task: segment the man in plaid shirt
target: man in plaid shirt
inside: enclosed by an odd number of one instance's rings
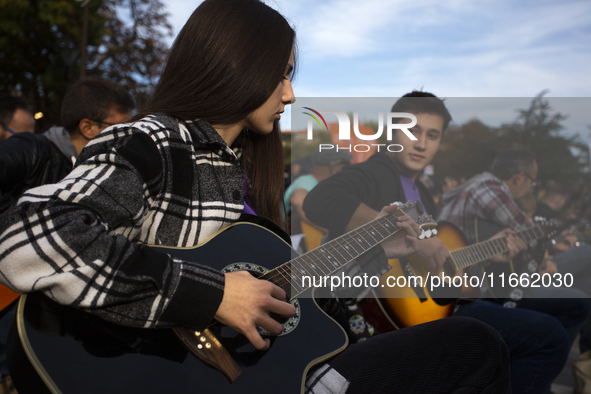
[[[473,219],[477,218],[491,222],[501,227],[507,227],[515,230],[528,225],[530,222],[526,215],[517,205],[514,200],[521,197],[529,192],[538,172],[536,161],[532,153],[522,148],[506,151],[496,159],[493,168],[493,173],[487,172],[477,175],[458,187],[443,194],[442,201],[443,207],[439,216],[439,220],[446,220],[458,226],[466,236],[469,242],[473,243],[477,242]],[[511,166],[512,170],[505,168]],[[523,250],[525,245],[521,245]]]
[[[460,186],[445,193],[442,198],[443,207],[438,219],[452,222],[462,230],[471,244],[477,242],[475,219],[483,220],[505,228],[509,231],[516,230],[532,225],[530,220],[514,201],[530,192],[538,173],[537,161],[533,153],[525,148],[514,148],[501,153],[494,161],[490,171],[476,175]],[[585,294],[576,289],[563,287],[524,288],[522,293],[512,293],[512,298],[505,300],[503,306],[541,312],[555,317],[562,325],[571,347],[584,323],[588,307]],[[590,258],[584,256],[586,251],[582,249],[573,249],[538,264],[538,272],[553,274],[559,272],[558,267],[568,267],[574,261]],[[482,316],[482,311],[468,303],[460,308],[456,314],[484,319],[498,319],[494,316]],[[520,249],[525,250],[526,244],[517,237],[513,237]],[[582,335],[582,342],[591,343],[586,335]],[[503,262],[503,256],[491,261]]]

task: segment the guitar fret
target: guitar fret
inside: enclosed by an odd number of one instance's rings
[[[349,255],[350,256],[346,258],[349,259],[350,257],[350,260],[354,259],[354,257],[352,253],[351,255],[351,250],[354,250],[350,245],[343,240],[341,239],[337,239],[338,242],[337,242],[340,247],[341,250]]]
[[[364,252],[364,250],[360,244],[355,239],[351,234],[347,238],[343,238],[343,239],[351,248],[358,255]]]
[[[494,251],[491,244],[488,242],[486,242],[483,246],[486,256],[485,255],[485,260],[487,260],[491,258],[491,257],[495,255]]]
[[[483,261],[487,260],[496,255],[508,252],[506,238],[495,238],[472,245],[469,245],[451,252],[454,260],[459,268],[465,268]],[[542,228],[538,225],[517,231],[517,235],[527,243],[543,238],[547,235]]]
[[[313,252],[312,254],[316,261],[320,261],[324,263],[327,267],[331,267],[330,271],[334,270],[334,265],[338,263],[334,260],[331,260],[331,255],[326,252],[325,246],[322,246],[317,248],[312,251]]]
[[[470,254],[469,256],[469,250],[465,248],[462,252],[463,257],[467,264],[471,262]]]
[[[496,239],[495,238],[495,243],[498,248],[500,252],[500,253],[504,253],[508,250],[506,244],[506,240]]]
[[[292,272],[291,267],[291,263],[287,263],[277,268],[283,270],[287,274],[287,278],[285,287],[282,287],[286,292],[289,296],[287,297],[291,298],[292,292],[292,288],[296,293],[302,290],[301,286],[298,284],[302,282],[297,281],[297,276]]]
[[[327,247],[327,245],[322,245],[322,246],[315,249],[311,255],[326,268],[327,272],[328,273],[332,272],[333,268],[334,270],[333,261],[329,256],[333,256],[328,252]]]
[[[461,250],[459,254],[460,258],[460,259],[462,262],[462,266],[465,267],[469,265],[469,262],[465,252],[465,250]]]
[[[332,246],[326,247],[332,249],[330,256],[332,256],[331,258],[335,260],[341,267],[348,263],[351,260],[346,259],[342,254],[341,255],[335,247],[335,246],[330,245]]]
[[[362,250],[362,251],[357,253],[361,253],[360,254],[368,250],[369,248],[364,247],[363,241],[364,242],[369,246],[369,244],[359,235],[361,234],[356,234],[351,236],[351,240],[356,242],[356,243]]]
[[[286,293],[289,294],[289,299],[293,295],[292,288],[297,294],[303,290],[299,283],[301,283],[301,278],[299,278],[296,272],[292,270],[292,262],[288,262],[276,268],[274,271],[281,269],[285,272],[288,273],[289,281],[285,288],[283,288]]]
[[[280,277],[280,278],[284,283],[285,284],[283,285],[277,284],[281,287],[284,288],[284,285],[290,285],[290,279],[283,274],[287,273],[284,271],[287,269],[281,266],[279,268],[278,266],[277,272],[279,273]]]
[[[477,245],[473,246],[474,253],[476,254],[476,257],[479,262],[484,260],[483,259],[484,255],[482,254],[481,250]]]
[[[473,262],[477,260],[474,258],[473,251],[471,246],[470,246],[466,249],[466,253],[467,255],[469,260]]]
[[[391,234],[387,227],[385,227],[385,224],[380,221],[378,221],[374,227],[376,232],[379,234],[382,240],[385,239],[391,235]],[[386,224],[391,228],[391,224],[387,223]]]
[[[524,230],[520,231],[520,234],[524,234],[523,235],[521,238],[525,240],[526,243],[531,243],[531,242],[536,239],[530,234],[529,228]]]
[[[377,245],[385,239],[399,230],[395,224],[397,220],[396,214],[392,213],[378,218],[313,250],[295,258],[289,262],[283,265],[287,268],[277,269],[277,274],[286,282],[284,270],[289,269],[288,275],[291,280],[291,287],[297,294],[291,296],[296,297],[307,289],[311,285],[300,286],[302,276],[310,276],[311,271],[321,277],[326,277],[334,273],[353,260]]]
[[[372,224],[371,229],[366,230],[367,235],[372,238],[375,242],[377,244],[383,240],[383,238],[379,236],[379,232],[378,234]]]
[[[477,257],[477,259],[479,262],[484,260],[484,256],[485,257],[481,249],[476,245],[474,245],[473,250],[474,250]]]
[[[496,252],[493,246],[490,242],[487,242],[485,243],[488,253],[487,259],[493,257],[496,253]]]
[[[505,252],[505,243],[499,240],[499,239],[492,240],[495,247],[495,250],[500,254]]]
[[[455,253],[457,252],[452,252],[452,254],[459,268],[463,268],[465,265],[465,261],[462,256],[461,253],[462,252]]]
[[[341,249],[336,247],[337,246],[331,246],[334,252],[338,253],[339,257],[337,257],[338,260],[342,260],[342,265],[344,265],[350,261],[352,260],[346,257],[348,256],[346,256],[341,253]]]
[[[364,240],[368,237],[372,239],[371,240],[377,244],[378,243],[379,243],[377,239],[374,237],[375,233],[374,231],[373,235],[370,231],[367,231],[365,235],[363,236]],[[371,242],[368,242],[368,244],[371,244]],[[367,240],[366,241],[367,243]]]
[[[330,271],[329,267],[321,260],[316,259],[312,259],[307,256],[306,257],[301,259],[302,260],[312,269],[317,276],[327,276]],[[305,260],[310,260],[308,261]],[[323,268],[324,265],[324,270]]]
[[[300,264],[300,260],[296,261],[294,260],[292,263],[291,271],[299,277],[300,281],[303,276],[312,276],[305,268],[304,264]]]
[[[464,255],[464,250],[462,249],[455,252],[457,256],[457,259],[462,266],[464,266],[466,263],[467,262]]]

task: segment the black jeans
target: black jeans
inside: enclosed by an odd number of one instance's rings
[[[580,299],[523,299],[524,307],[531,310],[516,308],[505,308],[500,304],[488,301],[480,300],[461,306],[455,316],[469,316],[487,323],[500,333],[510,351],[511,361],[512,389],[515,394],[543,394],[549,392],[551,384],[563,368],[566,362],[573,339],[583,322],[589,307],[589,302],[586,298]],[[571,289],[553,289],[557,292],[564,291]],[[550,315],[558,310],[562,311],[555,316]]]
[[[506,346],[499,334],[490,327],[474,319],[459,317],[454,317],[378,335],[360,343],[351,345],[328,362],[334,368],[351,383],[346,394],[373,393],[453,393],[460,394],[477,393],[498,394],[511,393],[510,382],[509,354]]]

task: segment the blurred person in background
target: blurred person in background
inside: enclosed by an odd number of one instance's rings
[[[54,126],[42,135],[28,132],[19,133],[0,145],[0,214],[12,206],[25,191],[33,187],[58,182],[71,171],[80,152],[91,139],[107,127],[129,120],[135,105],[133,97],[123,88],[110,81],[96,78],[86,78],[77,82],[68,89],[62,101],[61,110],[61,120],[64,127]]]
[[[35,124],[35,120],[28,104],[23,98],[9,95],[0,97],[0,143],[12,136],[24,132],[34,132]]]

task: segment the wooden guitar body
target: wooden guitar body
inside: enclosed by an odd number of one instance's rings
[[[455,306],[455,299],[461,296],[461,289],[452,288],[451,291],[431,293],[425,284],[420,288],[414,288],[408,284],[404,287],[392,287],[388,285],[388,281],[392,282],[399,277],[408,277],[412,275],[420,275],[425,281],[429,267],[428,263],[415,254],[403,259],[392,259],[388,262],[393,268],[380,278],[380,286],[373,290],[376,301],[369,300],[369,305],[364,307],[364,312],[369,311],[370,315],[374,315],[376,308],[372,305],[375,301],[392,325],[391,329],[403,328],[451,316]],[[468,243],[460,230],[452,224],[447,222],[440,222],[437,227],[437,236],[452,251],[465,247]],[[450,264],[445,270],[445,274],[450,277],[461,274],[455,266]],[[378,330],[383,331],[388,326],[378,323]],[[366,316],[371,321],[373,316]],[[376,319],[384,319],[376,316]]]
[[[17,317],[18,332],[26,357],[52,393],[291,393],[302,393],[307,372],[313,366],[345,349],[348,343],[347,337],[342,328],[319,308],[312,297],[296,299],[297,309],[296,316],[285,323],[284,333],[271,339],[271,348],[264,352],[257,351],[242,335],[227,327],[217,324],[209,328],[240,369],[239,375],[232,383],[225,374],[196,357],[171,329],[141,329],[119,326],[77,309],[59,305],[39,294],[31,294],[21,300]],[[206,262],[215,268],[246,269],[260,274],[261,267],[271,269],[293,258],[296,253],[283,239],[260,224],[238,223],[227,227],[207,242],[195,248],[157,248],[175,257],[190,261]],[[20,394],[27,394],[20,387],[28,387],[27,366],[10,365],[13,379]],[[9,355],[10,360],[23,360],[22,355]],[[39,391],[31,389],[34,393],[47,391],[40,387]],[[187,330],[191,336],[196,333]]]

